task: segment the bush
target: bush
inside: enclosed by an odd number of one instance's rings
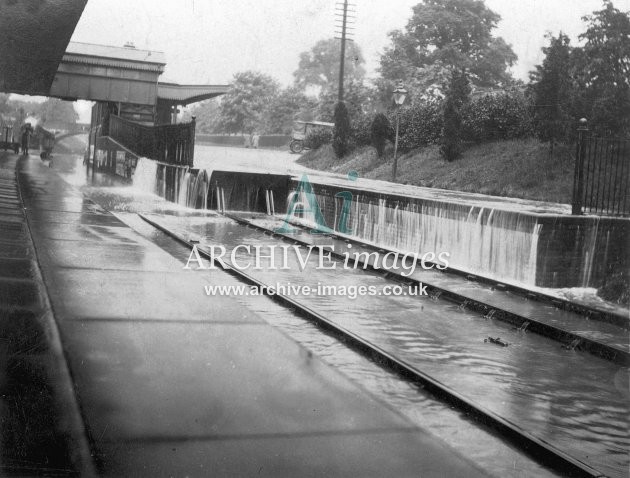
[[[362,115],[353,121],[352,130],[351,135],[356,146],[363,146],[370,145],[372,141],[371,138],[371,130],[372,118],[368,115]]]
[[[337,158],[342,158],[350,150],[350,134],[351,132],[349,114],[346,106],[344,102],[338,102],[335,106],[334,115],[333,146],[334,151]]]
[[[531,136],[533,132],[533,124],[529,103],[524,94],[517,90],[509,90],[500,93],[488,94],[473,99],[462,108],[463,138],[469,141],[481,142],[505,139],[517,139]]]
[[[321,128],[312,128],[308,133],[305,139],[305,147],[312,149],[317,149],[326,144],[331,143],[333,136],[331,129],[325,128],[319,127]]]
[[[442,127],[441,105],[441,101],[427,101],[415,103],[411,106],[401,108],[399,112],[399,151],[403,152],[428,145],[437,143],[440,139]],[[396,122],[396,111],[392,111],[389,116],[389,120],[392,126],[392,131],[390,139],[393,141]]]
[[[387,139],[390,135],[390,122],[384,114],[380,113],[374,116],[374,118],[371,124],[371,141],[377,152],[379,159],[383,156]]]
[[[533,136],[534,130],[529,101],[521,91],[514,89],[496,93],[490,93],[477,97],[462,105],[459,109],[461,140],[478,143],[503,139],[519,139]],[[403,152],[433,144],[440,144],[444,122],[443,113],[446,108],[446,100],[422,100],[400,109],[399,142],[399,150]],[[396,117],[396,112],[392,111],[388,116],[392,127],[391,139],[393,142]]]

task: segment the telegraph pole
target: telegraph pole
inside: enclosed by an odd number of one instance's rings
[[[353,30],[353,27],[349,27],[348,23],[354,23],[355,6],[348,3],[348,0],[343,0],[343,2],[336,5],[335,20],[337,29],[336,33],[341,41],[340,64],[339,75],[338,98],[338,102],[342,102],[344,94],[343,81],[344,83],[345,55],[345,51],[346,41],[352,41],[351,37],[352,32],[347,30]]]

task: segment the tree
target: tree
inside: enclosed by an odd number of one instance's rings
[[[340,61],[340,44],[336,39],[319,40],[309,51],[301,53],[298,68],[294,73],[295,85],[305,90],[316,86],[321,92],[337,91]],[[361,83],[365,74],[363,66],[364,60],[360,47],[354,42],[347,42],[345,51],[344,74],[346,81],[356,81]]]
[[[383,156],[385,149],[386,141],[389,136],[391,126],[387,117],[382,113],[375,114],[375,116],[371,124],[371,141],[377,152],[379,159]]]
[[[453,70],[445,100],[443,118],[443,128],[440,151],[443,157],[448,161],[452,161],[458,158],[462,151],[462,117],[461,112],[462,108],[467,102],[471,91],[468,79],[466,73],[462,70]]]
[[[375,90],[356,80],[351,80],[346,82],[344,89],[344,102],[350,116],[353,120],[359,117],[373,112],[374,102]],[[338,98],[337,90],[327,90],[320,94],[316,112],[318,118],[324,121],[332,121],[334,116],[334,111]]]
[[[40,119],[43,124],[51,126],[54,125],[57,127],[64,125],[75,125],[79,117],[78,113],[75,110],[72,102],[65,101],[54,98],[49,98],[41,105],[40,114]]]
[[[296,87],[288,87],[280,92],[271,102],[264,111],[264,132],[272,134],[286,134],[291,132],[295,120],[302,120],[307,121],[313,119],[313,115],[317,104],[315,99],[306,95],[302,90]]]
[[[196,126],[201,133],[216,133],[220,131],[220,114],[221,106],[218,99],[211,99],[197,104],[190,109],[189,113],[185,113],[183,121],[189,121],[189,117],[196,116]]]
[[[385,49],[380,61],[380,72],[383,78],[390,81],[401,79],[410,87],[423,89],[441,87],[449,72],[456,69],[466,71],[473,86],[479,88],[503,86],[511,82],[512,78],[507,69],[518,59],[509,45],[501,37],[492,37],[492,31],[500,20],[500,16],[486,7],[482,0],[424,0],[413,8],[413,14],[404,31],[396,30],[390,33],[391,45]]]
[[[606,0],[602,9],[582,18],[588,23],[587,31],[578,37],[586,42],[581,51],[576,54],[575,60],[578,83],[583,92],[580,102],[592,126],[605,134],[617,134],[630,132],[630,14],[616,9],[610,1]]]
[[[555,141],[566,142],[571,134],[573,127],[571,119],[571,101],[575,94],[573,85],[571,48],[569,38],[561,32],[556,38],[548,34],[549,46],[541,48],[545,55],[542,65],[537,65],[536,70],[530,73],[530,89],[533,99],[535,127],[539,139],[544,142],[550,141],[550,151],[553,152],[553,145]]]
[[[350,121],[348,111],[344,102],[340,102],[335,105],[334,118],[333,141],[333,148],[337,158],[342,158],[349,151],[349,142],[351,130],[350,127]]]
[[[263,129],[263,113],[268,104],[275,98],[279,90],[279,83],[271,77],[262,73],[253,71],[246,71],[234,74],[234,81],[229,90],[222,98],[220,113],[220,125],[219,129],[223,132],[232,133],[252,132],[256,129]]]

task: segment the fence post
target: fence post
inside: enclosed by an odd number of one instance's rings
[[[572,211],[573,216],[582,214],[582,207],[584,184],[584,167],[586,138],[588,130],[588,123],[586,118],[579,119],[579,123],[575,165],[574,182],[573,192]]]
[[[191,132],[188,144],[188,151],[189,149],[188,158],[188,166],[192,168],[194,161],[194,148],[195,144],[196,126],[196,116],[192,116],[191,127]]]

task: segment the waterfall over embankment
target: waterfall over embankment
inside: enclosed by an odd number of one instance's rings
[[[482,202],[469,204],[408,197],[353,188],[343,188],[322,183],[312,185],[314,196],[329,227],[378,246],[422,255],[429,253],[448,252],[450,267],[499,280],[529,286],[552,287],[599,287],[614,264],[618,268],[628,264],[627,249],[623,238],[627,237],[629,221],[620,220],[533,213],[489,207]],[[345,227],[339,227],[344,208],[343,192],[350,189],[352,196],[350,210],[343,219]],[[292,195],[299,189],[299,182],[295,180],[291,182]],[[308,198],[299,198],[299,203],[308,204]],[[315,220],[307,214],[306,219]]]
[[[288,175],[260,173],[214,171],[210,188],[212,192],[208,207],[224,211],[238,211],[261,212],[269,214],[282,213],[286,210],[286,199],[288,194],[290,177]]]
[[[140,158],[133,179],[134,187],[145,192],[153,193],[186,207],[197,209],[213,209],[221,211],[239,211],[262,212],[269,214],[285,212],[290,176],[281,174],[217,171],[202,169],[192,169],[162,164],[145,158]]]
[[[422,255],[448,253],[450,267],[499,280],[530,286],[559,288],[572,287],[600,287],[611,273],[628,271],[627,237],[630,230],[630,220],[533,212],[513,207],[502,209],[500,201],[488,202],[475,197],[468,201],[429,194],[420,197],[377,191],[368,187],[344,186],[319,178],[312,186],[312,193],[327,225],[334,230],[381,247]],[[300,181],[287,175],[193,169],[164,165],[141,157],[138,162],[133,181],[134,186],[190,208],[224,211],[247,211],[281,215],[286,213],[288,204],[296,200],[307,211],[309,202],[299,190]],[[301,215],[308,220],[309,211]]]
[[[133,186],[137,189],[146,193],[155,194],[157,193],[157,171],[158,163],[147,158],[139,158],[133,175]]]

